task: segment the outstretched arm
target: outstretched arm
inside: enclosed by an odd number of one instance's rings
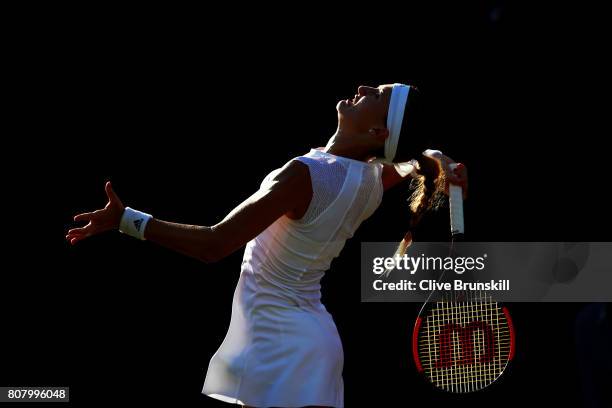
[[[382,180],[384,191],[386,191],[405,180],[410,180],[412,176],[413,165],[412,162],[403,162],[405,163],[389,164],[383,164]],[[444,170],[446,181],[449,183],[461,186],[463,190],[464,199],[467,198],[468,182],[467,169],[463,163],[457,163],[457,168],[451,169],[450,164],[455,162],[455,161],[439,152],[438,159],[440,163],[442,172]]]
[[[383,164],[382,181],[383,186],[383,190],[386,191],[395,186],[404,180],[408,180],[412,178],[412,172],[414,168],[413,164],[410,162],[406,162],[393,165],[391,164]]]
[[[308,169],[302,162],[292,161],[285,165],[272,181],[256,192],[235,208],[220,222],[213,226],[202,226],[172,223],[153,218],[147,223],[144,235],[146,239],[183,254],[207,262],[217,261],[227,256],[251,240],[281,216],[309,204],[312,194]],[[109,182],[106,186],[106,191],[109,201],[105,208],[94,212],[77,215],[74,221],[89,221],[85,227],[70,230],[66,238],[73,244],[83,239],[105,231],[117,229],[125,207],[114,192]]]

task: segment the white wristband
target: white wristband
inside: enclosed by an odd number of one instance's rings
[[[147,224],[150,219],[153,218],[152,215],[142,212],[133,209],[129,207],[126,207],[120,221],[119,231],[126,234],[141,240],[145,240],[144,236],[144,232]]]

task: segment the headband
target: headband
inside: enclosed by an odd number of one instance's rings
[[[400,133],[404,116],[405,107],[407,103],[410,87],[406,85],[398,83],[393,84],[388,113],[387,118],[387,128],[389,132],[389,135],[385,141],[385,158],[388,162],[392,162],[395,157],[399,140]]]

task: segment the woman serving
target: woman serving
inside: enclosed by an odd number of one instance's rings
[[[324,148],[311,149],[308,153],[290,160],[282,168],[272,171],[262,182],[259,190],[234,209],[218,224],[211,226],[186,225],[159,220],[150,215],[124,206],[108,182],[105,187],[109,203],[102,209],[74,216],[74,220],[88,223],[83,227],[69,230],[66,238],[71,244],[106,231],[117,230],[143,240],[148,240],[205,262],[216,262],[246,245],[240,275],[233,299],[231,321],[225,339],[210,361],[202,393],[214,398],[251,407],[343,407],[343,349],[334,321],[321,302],[320,280],[361,223],[373,214],[380,203],[384,191],[407,179],[412,180],[411,227],[416,224],[424,212],[434,207],[450,182],[467,188],[467,169],[460,164],[452,172],[448,164],[453,162],[446,155],[441,162],[420,155],[423,145],[418,141],[419,95],[417,89],[400,83],[376,87],[360,86],[354,98],[340,101],[337,105],[339,127]]]

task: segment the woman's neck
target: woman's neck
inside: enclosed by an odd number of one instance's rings
[[[339,129],[329,140],[323,151],[334,155],[349,158],[355,160],[367,162],[372,156],[366,149],[362,149],[361,146],[355,145],[354,141],[350,140],[350,136],[345,134]]]

